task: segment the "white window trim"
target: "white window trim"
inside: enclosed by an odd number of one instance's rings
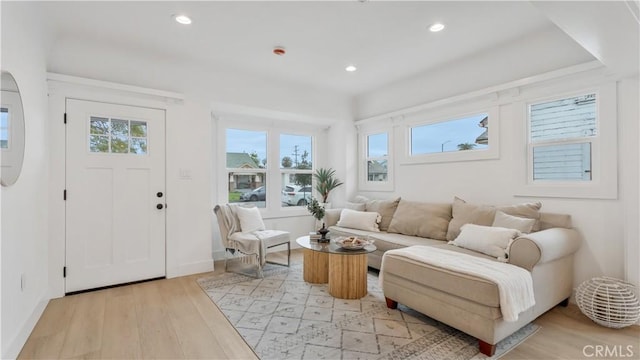
[[[489,107],[480,107],[476,108],[472,111],[456,112],[450,110],[445,112],[427,114],[423,113],[412,115],[410,120],[406,121],[403,130],[404,134],[403,138],[404,148],[401,155],[400,165],[410,165],[430,163],[440,163],[466,161],[485,160],[498,159],[500,155],[499,145],[500,141],[500,129],[499,106],[491,106]],[[411,153],[411,129],[418,126],[427,125],[459,119],[483,113],[488,114],[490,126],[489,137],[489,148],[483,149],[464,151],[455,151],[413,155]]]
[[[617,116],[617,86],[615,81],[594,87],[589,87],[556,94],[549,96],[532,99],[522,102],[520,106],[523,113],[523,140],[526,148],[524,165],[522,170],[524,182],[516,196],[539,197],[572,198],[607,199],[617,199],[618,195]],[[587,94],[595,92],[597,102],[596,106],[598,131],[596,136],[589,140],[591,144],[591,161],[592,181],[533,181],[532,146],[530,142],[530,132],[529,105]]]
[[[359,191],[375,191],[390,192],[394,191],[394,139],[395,135],[393,126],[388,125],[373,127],[359,127],[358,132],[358,157]],[[368,136],[373,135],[380,134],[387,133],[387,181],[368,181],[368,174],[367,161],[375,158],[369,158],[367,149],[368,143]]]
[[[230,128],[251,131],[261,131],[267,133],[267,167],[258,169],[241,169],[261,173],[266,173],[266,180],[264,184],[269,189],[282,189],[281,174],[290,171],[280,168],[280,134],[312,136],[312,151],[311,158],[313,169],[293,172],[308,172],[313,173],[318,165],[318,144],[323,128],[319,126],[306,124],[298,124],[285,120],[279,121],[267,117],[263,118],[252,115],[224,113],[212,114],[217,142],[215,149],[217,153],[217,175],[214,181],[215,185],[216,202],[222,204],[228,203],[228,171],[233,169],[226,168],[226,129]],[[305,216],[310,215],[305,207],[281,207],[281,200],[280,191],[271,193],[267,193],[265,207],[260,209],[263,219],[296,216]]]

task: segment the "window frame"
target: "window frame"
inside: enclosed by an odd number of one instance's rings
[[[253,170],[257,173],[266,173],[266,179],[263,183],[267,188],[265,207],[259,209],[264,219],[295,216],[305,216],[309,214],[305,207],[301,206],[283,207],[281,199],[282,183],[281,174],[289,170],[280,168],[280,134],[310,136],[312,143],[311,157],[312,169],[303,171],[313,173],[317,166],[320,157],[318,153],[318,144],[321,139],[323,128],[316,125],[304,124],[255,115],[248,115],[237,113],[226,113],[216,114],[212,113],[215,135],[217,142],[214,147],[216,163],[213,182],[215,189],[213,203],[228,203],[229,170],[226,166],[226,130],[230,128],[251,131],[263,131],[267,133],[267,163],[265,168],[249,169],[240,170]],[[291,169],[296,173],[302,170]]]
[[[394,191],[394,140],[395,132],[393,126],[379,126],[375,127],[362,128],[358,129],[358,135],[359,153],[358,155],[359,191],[379,191],[390,192]],[[368,157],[368,137],[374,135],[382,134],[387,133],[387,156],[379,157]],[[368,181],[368,161],[371,160],[383,159],[384,157],[387,161],[387,181]]]
[[[404,148],[402,154],[400,165],[408,165],[434,163],[439,163],[499,159],[500,155],[500,129],[499,106],[477,106],[465,111],[454,111],[450,110],[441,112],[421,112],[413,115],[404,123],[403,135]],[[463,151],[453,151],[411,155],[411,128],[456,120],[473,116],[480,114],[487,114],[489,119],[490,127],[488,134],[488,148],[482,149]]]
[[[317,194],[314,194],[314,181],[313,174],[315,173],[316,165],[315,161],[316,157],[315,155],[316,151],[316,135],[306,133],[293,130],[295,131],[278,131],[276,135],[278,139],[278,160],[279,179],[283,179],[285,175],[296,174],[307,174],[311,175],[312,183],[304,186],[311,186],[311,196],[317,197]],[[285,168],[281,167],[280,158],[281,155],[280,150],[280,141],[282,135],[305,136],[311,137],[311,159],[310,159],[312,167],[309,169]],[[283,206],[280,200],[280,208],[284,211],[293,211],[303,209],[306,211],[306,206]],[[281,182],[279,188],[281,192],[285,185]]]
[[[567,90],[555,93],[551,96],[543,96],[525,100],[521,106],[523,114],[525,155],[524,183],[517,195],[519,196],[569,198],[616,199],[618,195],[617,176],[617,88],[616,81],[595,86],[580,88],[576,90]],[[563,139],[559,139],[535,143],[531,142],[531,126],[530,111],[531,105],[585,95],[596,94],[596,135]],[[591,143],[591,180],[533,180],[533,148],[537,146],[572,144],[578,143]]]

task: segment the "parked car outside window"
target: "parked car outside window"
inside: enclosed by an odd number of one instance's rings
[[[311,186],[307,186],[301,187],[294,185],[287,185],[283,190],[282,199],[282,203],[291,206],[306,206],[311,200],[312,194],[312,190]]]
[[[261,186],[249,192],[246,192],[241,195],[240,198],[241,201],[265,201],[266,197],[266,188],[265,186]]]

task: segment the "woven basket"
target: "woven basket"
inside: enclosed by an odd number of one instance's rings
[[[584,282],[576,289],[576,300],[581,312],[598,324],[612,328],[620,328],[635,324],[640,318],[640,303],[635,292],[635,286],[621,280],[609,277],[597,277]]]

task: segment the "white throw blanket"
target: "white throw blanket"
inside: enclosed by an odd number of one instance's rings
[[[520,313],[534,306],[535,302],[531,273],[520,267],[510,264],[498,262],[466,254],[428,246],[412,246],[405,248],[387,251],[383,257],[394,255],[426,263],[430,265],[452,271],[479,277],[494,283],[498,286],[501,312],[505,321],[510,322],[516,322]],[[380,281],[382,286],[383,267],[380,271]],[[381,265],[384,266],[384,258]]]

